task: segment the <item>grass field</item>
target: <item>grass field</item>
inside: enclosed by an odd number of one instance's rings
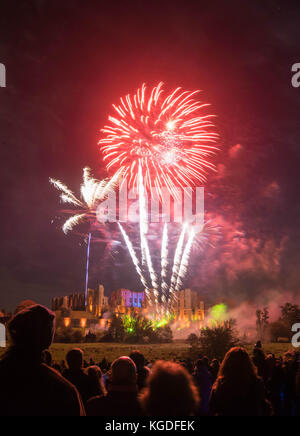
[[[128,355],[133,349],[139,349],[145,356],[147,360],[151,361],[159,359],[169,360],[176,359],[182,359],[188,356],[189,349],[189,345],[183,342],[175,342],[171,344],[162,344],[144,345],[140,344],[136,345],[126,344],[107,343],[79,344],[53,344],[50,350],[54,361],[59,361],[64,360],[67,352],[72,348],[80,347],[84,352],[84,357],[87,361],[92,357],[97,362],[101,361],[104,356],[110,362],[123,355]],[[267,353],[273,353],[277,356],[282,355],[286,352],[293,349],[290,343],[269,343],[264,345],[264,351]],[[253,346],[246,346],[245,348],[251,353]],[[0,348],[0,356],[4,353],[5,349]]]

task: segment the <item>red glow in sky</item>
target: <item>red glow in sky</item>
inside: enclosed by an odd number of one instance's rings
[[[211,115],[203,115],[203,110],[207,105],[198,101],[194,96],[200,91],[184,91],[179,87],[168,95],[164,95],[163,82],[158,85],[147,91],[145,84],[132,96],[128,95],[120,99],[121,105],[113,105],[116,114],[109,117],[110,124],[101,129],[103,134],[100,143],[106,165],[109,172],[121,170],[131,186],[137,186],[138,169],[141,164],[147,188],[157,186],[159,189],[164,186],[174,193],[174,188],[194,185],[196,181],[203,183],[206,179],[206,174],[208,170],[214,169],[214,165],[208,161],[217,148],[215,144],[217,136],[212,130]]]

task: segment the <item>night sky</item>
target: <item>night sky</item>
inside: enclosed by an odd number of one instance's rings
[[[0,88],[1,194],[1,231],[0,308],[13,309],[20,301],[29,298],[49,306],[51,297],[84,290],[85,243],[77,234],[65,236],[60,230],[58,193],[49,184],[49,176],[62,180],[75,191],[79,190],[84,165],[90,166],[98,178],[106,176],[97,143],[112,103],[145,82],[152,86],[163,80],[170,89],[179,86],[188,89],[201,89],[203,100],[211,103],[211,111],[219,116],[216,121],[221,151],[213,158],[219,173],[210,176],[206,189],[206,211],[209,218],[221,226],[222,236],[215,247],[194,255],[186,283],[210,299],[256,300],[262,302],[275,295],[297,296],[300,286],[299,178],[300,168],[300,90],[291,86],[291,66],[300,60],[300,4],[292,1],[168,1],[109,1],[75,0],[63,2],[56,0],[2,0],[0,8],[0,62],[7,66],[7,88]],[[102,244],[94,244],[92,248],[91,287],[103,282],[108,293],[120,286],[140,290],[141,286],[126,253],[104,250]]]

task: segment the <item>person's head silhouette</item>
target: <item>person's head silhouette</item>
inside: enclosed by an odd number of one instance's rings
[[[78,371],[82,368],[83,364],[83,354],[82,350],[78,348],[74,348],[67,353],[66,359],[70,370],[73,371]]]
[[[29,306],[15,315],[8,324],[8,329],[12,342],[14,348],[26,350],[27,355],[33,354],[40,355],[45,350],[49,348],[52,343],[54,332],[55,322],[55,314],[50,311],[46,308],[40,305],[32,305],[34,306]]]

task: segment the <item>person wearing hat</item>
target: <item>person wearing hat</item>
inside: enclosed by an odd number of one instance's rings
[[[7,326],[11,341],[11,345],[7,352],[0,362],[0,384],[1,388],[0,399],[0,416],[81,416],[85,414],[80,395],[74,386],[66,380],[57,372],[43,363],[43,351],[49,348],[52,343],[55,324],[55,314],[39,304],[33,304],[16,313]]]

